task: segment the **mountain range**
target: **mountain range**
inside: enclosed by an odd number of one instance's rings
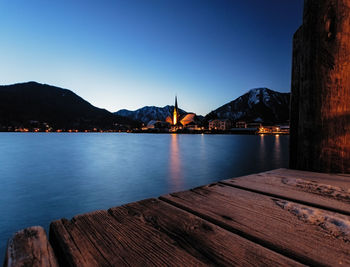
[[[112,129],[119,125],[123,125],[127,127],[136,127],[138,123],[128,118],[116,115],[106,110],[95,107],[76,94],[69,90],[35,82],[29,82],[10,85],[0,86],[0,125],[5,126],[30,126],[34,122],[45,123],[56,129],[91,129],[95,128],[104,129]]]
[[[124,109],[118,111],[114,113],[114,114],[132,119],[132,120],[144,122],[142,123],[146,124],[152,120],[161,121],[165,121],[165,120],[168,116],[172,116],[173,110],[174,110],[174,106],[168,105],[163,107],[150,106],[146,106],[142,108],[132,111]],[[179,108],[179,112],[181,116],[182,115],[187,114],[187,112]]]
[[[258,122],[271,123],[269,124],[278,123],[286,123],[289,119],[289,113],[290,93],[280,93],[267,88],[257,88],[249,91],[245,94],[207,114],[204,119],[206,121],[213,119],[229,119],[235,121]],[[146,124],[152,120],[156,120],[165,121],[166,116],[172,116],[174,106],[157,107],[153,106],[147,106],[133,111],[123,109],[114,113],[134,120],[141,121]],[[188,112],[180,109],[180,113],[187,114]],[[197,116],[202,120],[203,116]]]
[[[3,128],[9,126],[27,126],[35,122],[45,123],[56,129],[116,129],[116,127],[134,128],[153,120],[165,121],[168,116],[172,116],[174,106],[169,105],[164,107],[146,106],[135,111],[125,110],[125,109],[112,113],[104,109],[97,108],[70,90],[35,82],[29,82],[10,85],[0,86],[0,126]],[[273,123],[280,123],[289,121],[289,113],[290,93],[281,93],[265,88],[258,88],[251,90],[245,94],[211,112],[203,118],[202,116],[197,116],[196,120],[201,122],[216,118],[237,121]],[[180,115],[185,115],[189,113],[180,109]]]
[[[280,93],[267,88],[257,88],[251,90],[245,94],[211,112],[205,116],[206,120],[215,119],[230,119],[234,121],[259,122],[270,123],[284,123],[289,121],[290,103],[290,93]]]

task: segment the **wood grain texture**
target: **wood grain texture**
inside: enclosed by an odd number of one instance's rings
[[[97,211],[95,212],[74,217],[71,221],[63,220],[52,223],[50,230],[50,239],[54,245],[55,250],[59,251],[60,259],[67,266],[170,266],[182,266],[186,265],[197,266],[204,266],[205,263],[197,259],[176,245],[174,241],[165,234],[149,226],[144,223],[132,220],[126,213],[122,223],[112,215],[106,211]]]
[[[245,239],[200,218],[157,199],[151,199],[114,208],[107,211],[99,211],[74,217],[71,221],[61,220],[51,223],[50,234],[50,239],[53,244],[62,265],[67,266],[208,266],[301,266],[301,264]]]
[[[346,225],[350,224],[350,217],[275,198],[270,197],[220,184],[213,185],[164,196],[161,199],[195,214],[213,223],[282,254],[296,259],[305,264],[321,266],[329,266],[350,265],[350,244],[342,235],[347,232],[347,227],[344,232],[336,227],[337,223]],[[324,228],[324,221],[327,216],[334,219],[333,224]],[[306,220],[301,216],[306,211],[310,212],[305,214]],[[309,214],[318,214],[315,218]],[[339,232],[333,230],[333,225]]]
[[[291,109],[290,168],[323,172],[333,172],[350,173],[350,47],[350,0],[306,0],[304,6],[303,24],[294,35],[293,50]]]
[[[9,242],[4,266],[57,266],[56,257],[60,266],[299,266],[303,265],[324,266],[350,266],[350,216],[346,215],[348,211],[350,186],[349,175],[343,174],[339,175],[321,174],[293,170],[280,169],[267,172],[224,181],[186,191],[163,196],[158,199],[150,199],[128,204],[123,206],[76,216],[71,220],[63,219],[53,222],[50,226],[50,245],[43,230],[39,226],[19,231]],[[339,212],[330,211],[338,208]]]
[[[47,239],[45,231],[42,227],[36,226],[32,226],[34,227],[27,228],[16,233],[14,235],[8,242],[7,249],[5,257],[4,267],[17,267],[21,266],[44,267],[58,267],[57,261],[53,251]]]
[[[129,204],[119,208],[110,209],[109,212],[119,221],[124,224],[132,220],[138,222],[138,224],[146,224],[169,236],[175,243],[196,258],[201,260],[209,265],[222,266],[299,266],[301,264],[245,239],[196,216],[157,199],[152,199]]]
[[[299,202],[305,204],[327,209],[348,215],[350,215],[350,175],[345,175],[325,174],[294,170],[283,169],[279,169],[262,173],[220,181],[224,184],[233,186],[239,188],[245,189]]]

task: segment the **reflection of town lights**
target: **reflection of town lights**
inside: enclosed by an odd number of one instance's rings
[[[279,137],[279,134],[274,135],[277,137]]]

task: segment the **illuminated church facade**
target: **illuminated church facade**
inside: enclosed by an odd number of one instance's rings
[[[173,123],[171,124],[176,125],[178,122],[179,114],[177,102],[177,96],[175,96],[175,104],[173,114]]]
[[[151,130],[167,132],[175,132],[190,131],[194,131],[203,130],[202,122],[200,118],[194,113],[188,113],[180,109],[179,109],[178,105],[177,96],[175,96],[175,104],[173,109],[169,106],[164,107],[164,108],[168,115],[165,120],[166,121],[160,120],[153,120],[149,121],[146,127],[142,128],[142,130]]]
[[[175,96],[175,103],[172,115],[167,117],[166,119],[166,123],[167,122],[171,125],[171,129],[174,130],[182,129],[183,128],[183,124],[180,122],[181,118],[181,115],[178,106],[177,100],[177,96]]]
[[[181,114],[179,109],[178,106],[177,96],[175,96],[175,103],[172,116],[168,116],[166,119],[166,123],[167,121],[171,126],[171,130],[174,131],[181,129],[192,124],[194,124],[194,119],[195,121],[196,114],[194,113]]]

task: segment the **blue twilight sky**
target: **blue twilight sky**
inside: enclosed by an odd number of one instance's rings
[[[303,0],[112,0],[0,0],[0,84],[9,84],[28,81],[36,81],[70,89],[94,105],[114,111],[124,108],[133,110],[146,105],[164,106],[173,103],[175,94],[177,94],[180,108],[204,115],[216,108],[234,99],[252,88],[265,87],[284,92],[290,91],[292,44],[292,36],[302,22]]]

